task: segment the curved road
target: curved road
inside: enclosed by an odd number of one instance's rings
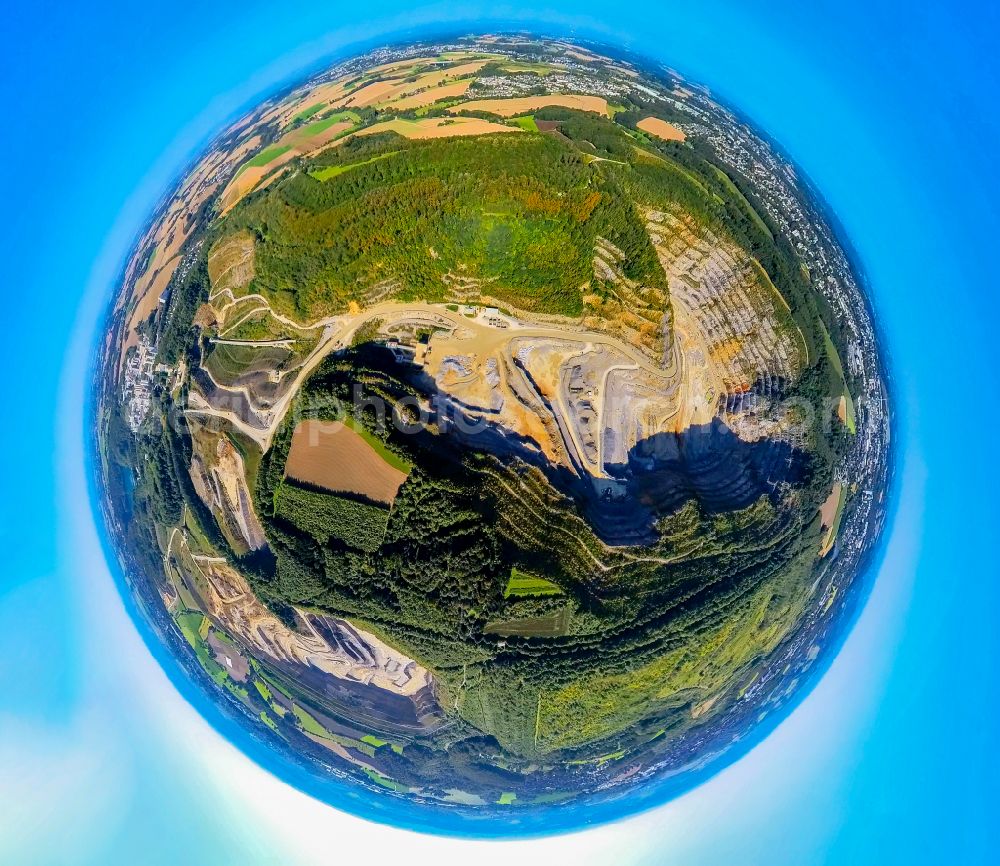
[[[555,340],[607,346],[632,361],[629,367],[674,384],[678,376],[683,377],[684,358],[675,345],[670,365],[666,368],[657,367],[633,347],[613,337],[597,332],[521,323],[514,319],[503,317],[511,326],[499,328],[449,310],[443,305],[395,302],[391,301],[377,304],[357,314],[344,314],[328,317],[303,325],[270,311],[277,320],[298,330],[312,330],[322,327],[323,331],[319,341],[297,372],[293,384],[270,410],[259,413],[267,425],[264,429],[251,426],[228,410],[208,406],[190,410],[194,414],[219,416],[231,422],[266,452],[287,410],[303,382],[328,354],[349,344],[355,332],[366,323],[379,318],[387,324],[405,323],[409,320],[426,318],[442,326],[471,331],[470,348],[484,357],[502,352],[510,353],[509,344],[515,340]],[[232,294],[227,288],[215,296]],[[254,295],[266,302],[262,296]]]

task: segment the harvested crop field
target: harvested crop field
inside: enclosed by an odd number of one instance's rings
[[[395,81],[391,80],[381,80],[372,82],[361,87],[343,101],[344,105],[357,108],[364,107],[383,101],[389,100],[399,95],[405,88]]]
[[[484,630],[485,634],[495,634],[505,636],[534,637],[558,637],[566,634],[569,623],[570,608],[568,606],[544,616],[513,620],[492,622],[485,626]]]
[[[388,108],[399,111],[403,111],[428,105],[441,100],[463,96],[474,79],[469,78],[430,88],[412,95],[404,97],[388,104]]]
[[[326,119],[310,124],[285,136],[285,140],[291,141],[298,152],[305,154],[310,153],[333,141],[355,125],[355,121],[348,115],[357,116],[352,112],[344,112]]]
[[[843,485],[838,481],[833,486],[831,493],[820,508],[821,522],[823,527],[827,530],[820,549],[820,556],[825,556],[832,548],[835,543],[844,504]]]
[[[247,163],[229,183],[221,198],[221,213],[226,213],[234,207],[244,196],[250,192],[269,174],[299,154],[288,146],[280,148],[273,148],[266,150],[256,157],[257,164]],[[258,161],[265,156],[269,157],[268,161],[262,164]]]
[[[516,597],[514,598],[556,595],[562,594],[562,589],[557,585],[546,579],[520,571],[513,568],[504,594],[505,598]]]
[[[406,472],[388,463],[359,433],[340,422],[309,420],[301,423],[295,430],[285,469],[287,477],[331,491],[361,495],[373,501],[391,505],[407,476]]]
[[[506,117],[523,114],[549,106],[562,107],[597,113],[606,116],[608,115],[608,104],[605,98],[591,95],[569,94],[557,94],[523,97],[473,100],[451,107],[449,111],[456,114],[465,111],[482,111]]]
[[[418,76],[412,80],[401,80],[397,78],[375,81],[360,88],[349,96],[343,104],[353,107],[360,107],[383,104],[419,92],[437,87],[447,80],[465,77],[473,74],[483,67],[487,61],[481,60],[442,69],[430,71]]]
[[[686,137],[683,131],[669,123],[659,118],[653,117],[647,117],[637,122],[636,126],[641,130],[663,140],[672,141],[684,141]]]
[[[509,133],[517,133],[523,131],[518,128],[505,125],[478,118],[435,118],[413,121],[402,119],[396,119],[378,123],[359,131],[356,135],[368,135],[392,131],[410,139],[421,139],[442,138],[456,136],[474,136],[498,132]]]

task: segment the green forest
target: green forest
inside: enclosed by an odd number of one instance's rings
[[[744,509],[720,514],[707,513],[695,500],[656,521],[657,542],[651,549],[603,547],[577,503],[540,469],[473,450],[456,450],[433,425],[418,436],[404,436],[364,415],[357,420],[414,466],[390,511],[290,485],[282,476],[294,422],[287,421],[257,472],[256,500],[275,558],[252,573],[256,590],[272,602],[320,609],[364,623],[433,670],[463,719],[496,737],[504,747],[528,756],[610,739],[619,744],[643,718],[674,714],[678,725],[691,725],[690,707],[706,689],[736,681],[754,658],[774,647],[801,616],[820,538],[814,509],[775,503],[765,495]],[[294,417],[329,417],[360,383],[363,400],[378,396],[393,406],[415,389],[387,352],[365,345],[326,361],[303,388]],[[632,697],[601,709],[602,695],[622,686]],[[733,637],[722,651],[718,624],[725,623]],[[602,721],[581,727],[576,717],[586,711]]]
[[[609,120],[581,112],[550,108],[538,112],[537,117],[560,121],[559,135],[528,133],[411,142],[393,133],[351,139],[312,158],[298,171],[244,200],[215,230],[225,235],[248,230],[256,239],[257,274],[247,290],[261,292],[279,311],[303,321],[344,310],[350,300],[363,300],[358,288],[392,279],[398,284],[397,298],[437,301],[447,298],[456,275],[521,310],[579,316],[584,288],[594,280],[592,261],[595,238],[604,237],[624,252],[623,274],[649,287],[665,288],[665,280],[637,207],[679,207],[741,245],[759,260],[782,292],[802,305],[808,295],[791,251],[777,242],[733,182],[712,163],[688,147],[661,148],[662,153],[640,148],[632,131]]]

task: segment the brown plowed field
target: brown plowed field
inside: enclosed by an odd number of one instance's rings
[[[362,495],[373,501],[391,505],[407,475],[403,472],[388,465],[358,433],[339,422],[308,420],[296,426],[285,470],[288,477],[335,492],[344,492]]]

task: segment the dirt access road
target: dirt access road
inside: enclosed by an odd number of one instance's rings
[[[658,368],[633,347],[605,334],[584,330],[577,330],[571,325],[563,327],[525,322],[506,316],[499,318],[507,327],[498,327],[487,322],[482,314],[474,318],[449,310],[442,304],[409,303],[390,301],[374,305],[358,313],[327,317],[304,325],[276,316],[280,320],[299,329],[323,328],[322,337],[296,373],[292,386],[267,412],[259,412],[265,427],[252,426],[229,410],[204,405],[187,411],[199,415],[212,415],[226,419],[266,451],[270,446],[283,418],[300,387],[312,372],[330,353],[349,345],[356,331],[372,320],[381,319],[384,327],[412,324],[423,326],[432,325],[451,330],[452,336],[442,339],[439,352],[511,358],[510,343],[514,340],[575,342],[582,348],[603,346],[628,359],[629,367],[638,370],[670,387],[683,377],[683,353],[675,349],[668,366]]]

